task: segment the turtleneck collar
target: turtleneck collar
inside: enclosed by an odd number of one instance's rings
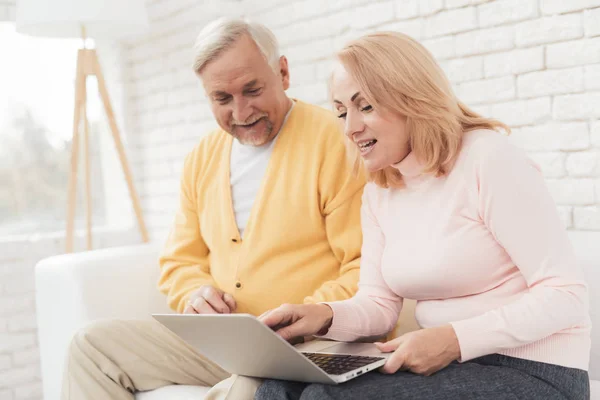
[[[423,171],[423,166],[421,162],[417,158],[414,152],[412,150],[403,160],[398,163],[391,165],[395,168],[403,175],[401,176],[411,178],[421,175]]]

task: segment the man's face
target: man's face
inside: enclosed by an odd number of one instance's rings
[[[251,38],[245,35],[237,40],[232,46],[206,65],[200,72],[200,77],[211,104],[212,111],[220,127],[232,135],[243,144],[258,146],[264,145],[273,139],[281,127],[286,114],[291,104],[284,91],[289,87],[289,75],[286,57],[281,57],[279,61],[279,74],[274,71]]]

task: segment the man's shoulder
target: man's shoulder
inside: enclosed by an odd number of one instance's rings
[[[306,122],[310,122],[316,124],[334,124],[337,128],[338,124],[337,119],[335,115],[332,111],[320,106],[308,103],[298,100],[296,100],[299,109]]]
[[[331,143],[332,139],[335,142],[341,142],[343,137],[339,121],[336,116],[332,111],[319,106],[308,103],[297,101],[297,105],[300,106],[296,125],[300,129],[304,131],[302,137],[309,138],[314,143]]]
[[[228,134],[221,129],[217,128],[210,131],[199,140],[192,150],[188,153],[187,157],[193,159],[207,161],[210,156],[218,155],[220,149],[224,147]]]

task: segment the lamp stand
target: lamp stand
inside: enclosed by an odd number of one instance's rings
[[[86,87],[86,77],[95,76],[97,80],[99,93],[104,106],[112,134],[127,184],[143,242],[149,242],[147,229],[144,222],[139,198],[134,186],[131,171],[125,153],[108,94],[104,78],[95,49],[89,49],[85,47],[85,31],[82,27],[82,34],[84,42],[84,48],[78,50],[76,76],[72,145],[71,154],[71,167],[69,176],[67,208],[66,235],[66,252],[70,254],[73,250],[74,224],[76,201],[77,174],[79,151],[79,133],[80,123],[83,122],[84,128],[83,142],[84,154],[85,192],[87,239],[87,249],[92,250],[92,222],[91,179],[89,148],[89,127],[86,109],[87,92]]]

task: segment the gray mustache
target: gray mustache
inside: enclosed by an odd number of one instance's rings
[[[266,114],[255,119],[250,122],[246,122],[232,121],[231,125],[234,126],[246,126],[251,125],[264,118],[266,118]]]

